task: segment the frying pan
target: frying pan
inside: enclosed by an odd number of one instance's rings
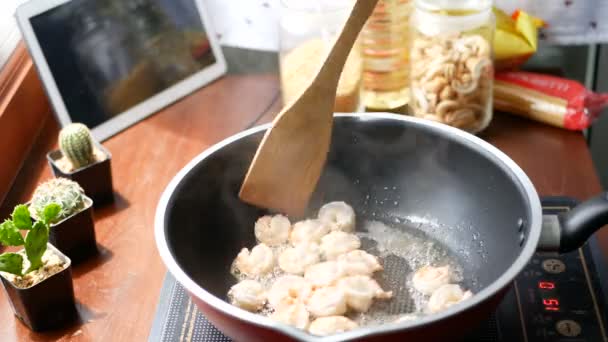
[[[565,215],[543,217],[539,198],[531,182],[522,170],[502,152],[475,136],[445,125],[399,115],[378,113],[336,115],[327,163],[310,204],[309,215],[313,215],[322,204],[336,200],[345,201],[353,206],[357,214],[357,230],[363,229],[360,223],[367,220],[410,222],[414,217],[425,223],[414,226],[393,225],[393,229],[407,229],[439,242],[463,265],[464,287],[473,290],[473,297],[441,312],[411,321],[367,327],[325,337],[318,337],[233,306],[226,301],[226,293],[236,281],[230,273],[230,265],[241,248],[255,246],[253,226],[256,219],[267,212],[239,201],[237,194],[249,164],[268,125],[259,126],[232,136],[201,153],[182,169],[167,186],[158,204],[155,221],[155,235],[160,254],[168,269],[188,292],[203,314],[224,334],[238,341],[299,340],[303,341],[390,340],[453,340],[474,328],[494,311],[512,282],[537,250],[565,252],[581,246],[590,235],[608,221],[608,200],[605,194],[582,204]],[[381,282],[396,293],[385,309],[394,314],[411,310],[412,300],[403,286],[391,287],[391,283],[402,283],[411,272],[404,260],[399,258],[385,258]]]

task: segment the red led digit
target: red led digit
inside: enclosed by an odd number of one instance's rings
[[[548,311],[559,311],[559,307],[545,307],[545,310]]]
[[[538,286],[539,286],[540,289],[545,289],[550,290],[555,288],[555,284],[553,282],[549,282],[541,281]]]
[[[559,301],[556,299],[543,299],[543,304],[547,306],[559,306]]]

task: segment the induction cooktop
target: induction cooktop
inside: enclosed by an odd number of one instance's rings
[[[592,237],[585,246],[568,254],[558,255],[537,253],[516,280],[495,313],[481,324],[479,328],[466,337],[464,341],[505,342],[551,341],[570,342],[608,342],[607,332],[608,288],[608,266],[602,262],[598,241]],[[206,320],[190,300],[186,292],[168,273],[161,294],[156,316],[149,339],[151,341],[195,341],[208,342],[231,341]],[[568,210],[577,203],[573,200],[562,197],[543,198],[543,209],[546,214],[554,214]]]

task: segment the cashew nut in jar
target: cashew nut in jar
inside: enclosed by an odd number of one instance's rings
[[[459,128],[466,129],[473,126],[475,123],[476,118],[475,117],[475,113],[472,109],[468,108],[462,108],[450,113],[446,115],[445,122],[450,125]]]
[[[491,108],[491,89],[493,76],[491,50],[488,40],[479,34],[452,33],[434,36],[426,36],[420,33],[413,38],[410,60],[412,70],[411,75],[411,108],[415,116],[450,125],[469,131],[476,132],[483,128],[487,123]]]

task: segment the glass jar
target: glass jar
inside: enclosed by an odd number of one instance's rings
[[[408,47],[409,26],[408,24],[412,6],[411,0],[380,0],[362,31],[361,36],[361,44],[363,59],[363,100],[367,108],[374,110],[398,111],[407,104],[409,97],[409,86]]]
[[[309,84],[311,80],[316,74],[333,43],[335,37],[339,34],[354,4],[353,0],[282,0],[281,13],[279,24],[279,60],[283,103],[287,104],[299,95]],[[346,62],[340,78],[337,90],[334,111],[339,112],[355,112],[362,111],[361,91],[362,77],[362,61],[359,46],[356,42]]]
[[[415,7],[411,17],[410,71],[410,108],[415,116],[451,125],[472,133],[478,133],[487,127],[492,118],[493,57],[492,42],[495,29],[495,21],[491,8],[492,0],[415,0]]]

